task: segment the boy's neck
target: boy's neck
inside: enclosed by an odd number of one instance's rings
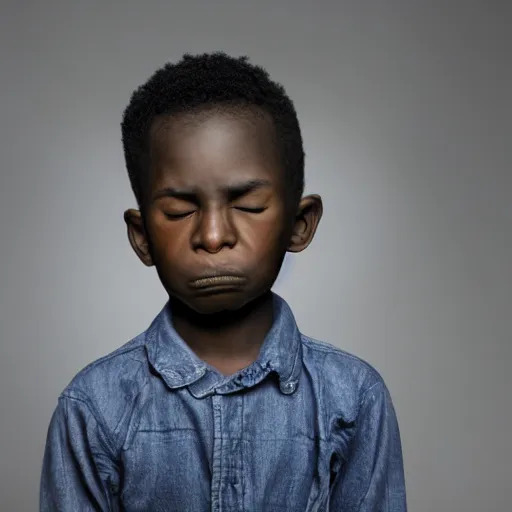
[[[239,310],[211,315],[198,315],[182,305],[171,303],[174,327],[177,332],[198,357],[217,369],[224,374],[229,375],[249,365],[257,359],[264,340],[273,323],[273,299],[270,291]]]

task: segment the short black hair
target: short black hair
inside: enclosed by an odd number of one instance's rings
[[[158,117],[229,104],[236,106],[257,106],[269,115],[274,123],[277,148],[285,174],[285,184],[288,196],[294,207],[298,204],[304,189],[304,150],[298,118],[293,103],[281,85],[271,80],[267,71],[261,67],[251,64],[247,56],[233,58],[222,51],[197,55],[185,54],[178,63],[168,63],[154,73],[147,82],[135,90],[125,111],[121,125],[123,147],[128,174],[139,208],[143,208],[143,192],[149,166],[150,131],[153,123]]]

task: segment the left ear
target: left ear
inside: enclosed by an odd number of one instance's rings
[[[287,249],[289,252],[296,253],[300,252],[307,248],[312,241],[323,213],[323,205],[321,197],[315,194],[303,197],[299,204],[294,224],[293,231],[289,245]]]

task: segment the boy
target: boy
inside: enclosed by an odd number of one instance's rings
[[[178,64],[164,66],[134,93],[123,117],[122,132],[127,169],[139,207],[125,212],[129,241],[143,264],[155,267],[170,300],[146,331],[111,354],[82,369],[61,396],[49,429],[43,467],[40,498],[42,511],[126,510],[131,512],[288,511],[402,512],[406,510],[404,480],[399,432],[391,399],[381,377],[366,363],[328,344],[320,343],[301,334],[285,301],[271,292],[286,252],[300,252],[310,244],[322,215],[322,200],[317,194],[304,197],[304,152],[295,108],[281,86],[271,81],[265,70],[221,53],[185,57]]]

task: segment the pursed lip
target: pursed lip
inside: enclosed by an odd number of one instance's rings
[[[229,287],[244,284],[247,280],[246,278],[240,275],[227,273],[223,272],[216,272],[202,277],[194,280],[189,283],[192,288],[197,289],[202,289],[216,287]]]

